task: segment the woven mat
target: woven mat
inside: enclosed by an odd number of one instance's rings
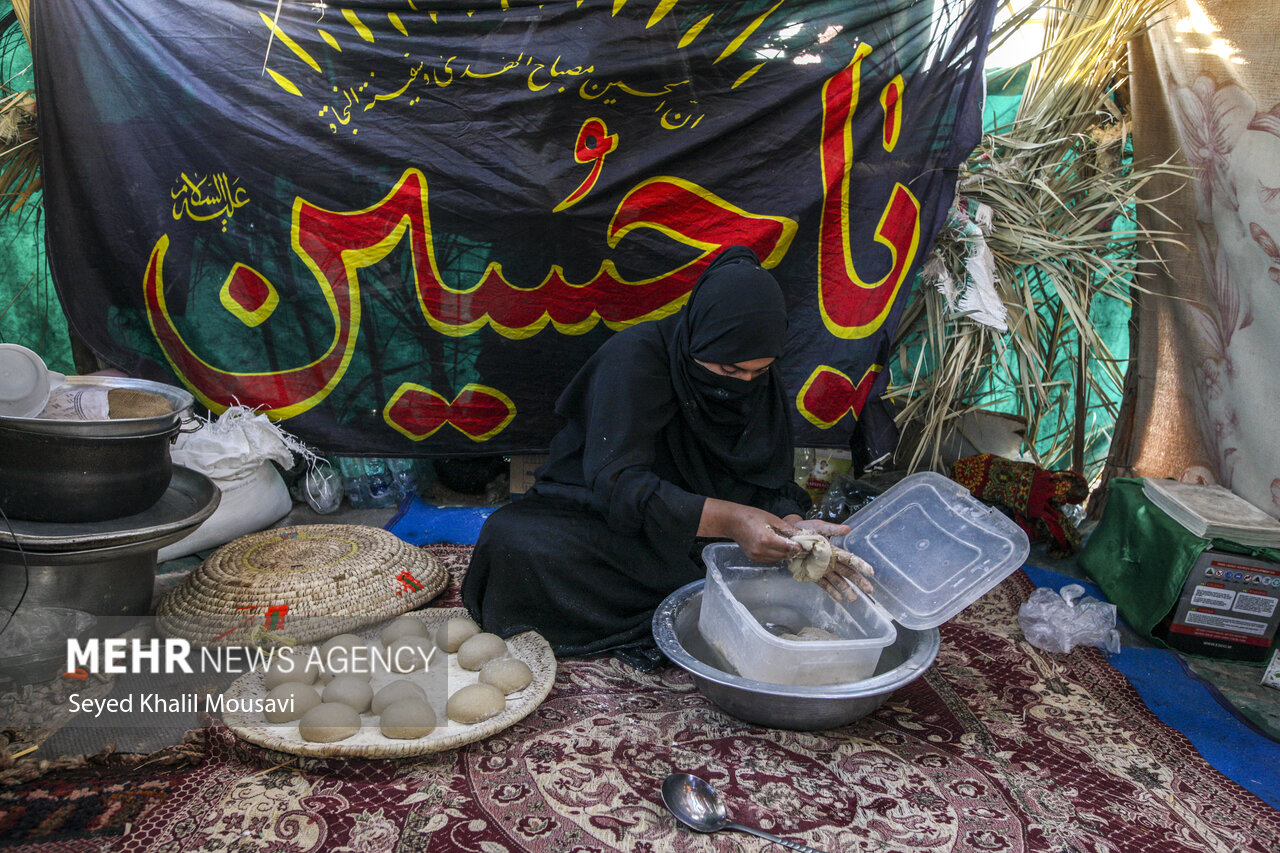
[[[160,601],[155,616],[160,633],[206,645],[259,644],[272,630],[299,643],[323,640],[420,607],[436,596],[448,581],[445,572],[429,552],[410,545],[386,530],[362,525],[320,524],[270,529],[244,536],[222,546]]]
[[[1116,851],[1122,853],[1280,850],[1280,814],[1209,767],[1180,735],[1159,722],[1099,652],[1083,648],[1068,656],[1045,656],[1024,643],[1015,624],[1016,609],[1032,587],[1021,571],[943,628],[942,650],[932,671],[893,696],[876,714],[844,729],[819,733],[778,732],[740,724],[711,707],[677,668],[642,675],[609,658],[563,661],[549,699],[521,723],[486,741],[412,762],[339,762],[278,754],[245,744],[219,726],[205,730],[206,760],[197,770],[170,780],[155,804],[136,818],[113,850],[313,850],[324,849],[587,853],[778,849],[739,833],[699,836],[678,826],[662,807],[656,786],[669,770],[700,772],[722,791],[734,817],[827,851]],[[457,577],[468,549],[443,546],[431,550]],[[0,799],[0,832],[29,832],[24,822],[8,823]],[[457,605],[455,581],[439,604]]]

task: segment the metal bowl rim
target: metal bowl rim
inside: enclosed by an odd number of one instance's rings
[[[166,414],[140,418],[123,418],[89,421],[61,420],[0,416],[0,424],[16,429],[45,434],[83,434],[87,432],[93,435],[143,437],[131,430],[140,427],[147,429],[149,434],[156,432],[158,425],[176,426],[189,416],[195,402],[194,396],[187,390],[165,383],[129,377],[90,376],[67,376],[61,385],[104,387],[108,389],[121,388],[143,391],[165,397],[173,407],[173,411]]]
[[[778,697],[805,699],[850,699],[889,693],[914,680],[932,665],[940,649],[940,635],[937,628],[913,631],[921,640],[903,663],[888,672],[852,683],[816,686],[782,685],[748,679],[717,669],[697,659],[684,649],[675,634],[674,615],[705,587],[705,578],[685,585],[669,595],[655,611],[652,622],[653,634],[659,648],[677,665],[694,675],[710,682],[741,690]]]

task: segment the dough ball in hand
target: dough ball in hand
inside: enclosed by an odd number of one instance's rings
[[[830,541],[823,535],[809,531],[801,531],[790,536],[793,541],[800,545],[801,549],[798,553],[788,559],[788,569],[797,580],[815,582],[824,576],[834,566],[833,551]]]
[[[354,710],[345,704],[333,702],[323,702],[305,713],[299,723],[299,733],[303,739],[310,742],[329,743],[345,739],[357,733],[360,729],[360,717]]]
[[[286,682],[271,689],[265,696],[264,716],[268,723],[283,723],[297,720],[314,707],[321,704],[321,697],[312,685],[300,682]]]
[[[506,701],[503,692],[491,685],[478,683],[461,688],[449,698],[446,708],[447,716],[454,721],[465,724],[474,724],[490,718],[505,710]]]
[[[425,703],[427,699],[425,691],[418,685],[406,679],[399,679],[393,681],[376,691],[371,702],[371,709],[374,714],[380,715],[387,706],[403,699],[417,698]]]
[[[381,643],[385,646],[389,646],[397,639],[407,636],[424,638],[430,636],[430,631],[423,621],[409,614],[405,614],[399,617],[383,629],[379,636]]]
[[[480,633],[471,637],[462,643],[457,652],[457,662],[461,668],[472,671],[478,671],[484,664],[493,659],[501,657],[507,654],[508,649],[504,640],[493,633]]]
[[[438,628],[436,634],[436,645],[444,651],[451,654],[456,653],[465,641],[481,632],[479,626],[471,619],[464,617],[456,617],[450,619]]]
[[[325,686],[322,695],[325,703],[340,703],[348,706],[359,714],[369,710],[373,695],[373,691],[369,681],[358,676],[343,675],[334,677],[329,684]]]
[[[414,698],[406,698],[394,702],[386,707],[380,715],[380,728],[383,735],[389,738],[402,739],[412,739],[424,737],[432,732],[436,725],[436,716],[434,711],[425,701]]]
[[[511,658],[498,658],[487,662],[480,668],[479,682],[491,685],[499,689],[505,694],[510,694],[522,690],[532,682],[532,673],[529,667],[522,661]]]
[[[264,688],[269,691],[285,683],[294,683],[311,684],[316,681],[318,672],[316,667],[308,665],[308,654],[304,652],[297,652],[287,648],[282,648],[275,651],[264,671]]]

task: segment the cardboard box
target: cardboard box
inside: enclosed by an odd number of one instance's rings
[[[1202,554],[1189,574],[1178,602],[1173,611],[1166,641],[1171,647],[1208,656],[1255,661],[1266,661],[1280,621],[1280,565],[1251,557],[1209,550]]]
[[[510,486],[510,493],[513,498],[523,494],[534,482],[536,469],[546,462],[549,457],[545,454],[511,455],[509,472]]]
[[[1280,690],[1280,649],[1273,652],[1270,662],[1265,672],[1261,682],[1265,686],[1271,687]]]

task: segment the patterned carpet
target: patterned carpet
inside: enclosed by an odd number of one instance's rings
[[[563,662],[553,692],[539,709],[517,726],[478,744],[415,762],[342,762],[301,759],[244,745],[219,725],[204,731],[205,760],[191,772],[154,774],[139,766],[128,790],[155,794],[112,833],[47,823],[43,834],[19,812],[57,781],[48,778],[0,791],[0,835],[27,850],[437,851],[441,853],[743,851],[781,849],[737,832],[703,837],[679,827],[663,808],[656,786],[672,769],[698,772],[722,790],[734,818],[828,851],[1151,851],[1280,851],[1280,814],[1209,767],[1182,736],[1160,723],[1098,651],[1083,648],[1066,657],[1041,654],[1021,640],[1014,615],[1032,586],[1021,571],[942,629],[942,652],[930,673],[894,695],[876,714],[844,729],[817,733],[773,731],[738,723],[708,704],[679,669],[643,675],[609,658]],[[440,545],[431,549],[457,574],[465,563],[467,549]],[[456,582],[438,603],[456,603]],[[93,785],[84,783],[82,796],[93,799]]]

